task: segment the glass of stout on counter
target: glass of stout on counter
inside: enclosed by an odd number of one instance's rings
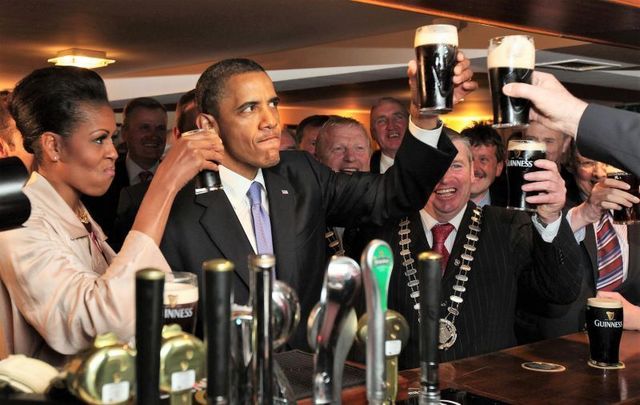
[[[529,120],[530,100],[505,96],[502,89],[505,84],[517,82],[531,84],[533,71],[535,66],[535,48],[533,38],[525,35],[512,35],[492,38],[489,45],[487,61],[493,108],[493,128],[523,128],[528,126]]]
[[[623,331],[623,310],[621,301],[604,298],[589,298],[587,302],[586,317],[586,323],[589,340],[590,356],[589,364],[594,367],[601,368],[619,368],[623,367],[619,360],[619,349],[621,338]]]
[[[175,272],[166,274],[165,281],[163,302],[164,304],[164,324],[179,324],[184,332],[192,334],[195,332],[198,298],[199,298],[197,277],[194,273],[184,272]]]
[[[417,81],[420,113],[425,115],[434,114],[444,114],[453,110],[453,72],[457,58],[458,40],[457,29],[454,25],[438,24],[419,27],[416,31],[414,42],[417,65]]]

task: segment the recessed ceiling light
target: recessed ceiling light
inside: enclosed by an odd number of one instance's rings
[[[76,66],[90,69],[103,67],[115,62],[115,60],[106,58],[106,52],[75,48],[71,48],[58,52],[55,58],[48,59],[48,62],[63,66]]]

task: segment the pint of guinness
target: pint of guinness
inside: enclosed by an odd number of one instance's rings
[[[539,159],[544,159],[546,155],[546,144],[532,140],[511,140],[508,144],[508,150],[506,166],[506,173],[508,184],[508,191],[507,208],[511,209],[535,212],[535,206],[526,202],[526,197],[535,195],[538,193],[527,193],[522,190],[522,186],[527,182],[524,179],[524,175],[529,172],[539,170],[534,166],[534,162]]]
[[[417,77],[419,104],[420,113],[425,115],[434,114],[444,114],[453,110],[453,72],[456,61],[458,42],[457,30],[454,25],[436,24],[419,27],[416,31],[414,43],[418,70]]]
[[[505,84],[519,82],[531,84],[535,61],[535,48],[533,38],[525,35],[513,35],[493,38],[490,41],[487,60],[493,108],[493,128],[520,128],[528,126],[530,105],[529,100],[509,97],[503,94],[502,89]]]
[[[637,197],[640,197],[640,183],[638,177],[633,174],[623,171],[612,166],[607,166],[607,177],[613,179],[621,181],[629,184],[630,188],[627,192]],[[623,224],[627,225],[631,224],[640,223],[640,204],[634,204],[628,208],[622,205],[622,209],[613,211],[613,222],[617,224]]]
[[[590,347],[590,357],[589,364],[596,367],[605,368],[617,368],[622,366],[619,360],[619,347],[621,339],[623,327],[623,310],[621,302],[616,300],[604,298],[589,298],[587,302],[586,321]]]
[[[164,291],[164,309],[164,324],[179,324],[184,332],[191,334],[195,333],[196,318],[198,299],[198,291],[197,278],[195,274],[186,272],[175,272],[166,275]]]

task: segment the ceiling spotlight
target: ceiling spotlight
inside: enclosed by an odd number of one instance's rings
[[[55,58],[48,59],[48,62],[63,66],[73,66],[86,68],[90,69],[103,67],[115,62],[115,60],[106,58],[106,52],[75,48],[71,48],[58,52]]]

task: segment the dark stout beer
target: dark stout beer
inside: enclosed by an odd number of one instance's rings
[[[519,127],[527,127],[529,120],[530,101],[525,99],[508,97],[503,94],[502,89],[505,84],[519,82],[531,84],[533,70],[535,63],[535,49],[532,38],[524,35],[514,35],[491,39],[487,60],[493,109],[493,124],[494,128]]]
[[[622,334],[623,326],[623,311],[621,302],[616,300],[603,298],[589,298],[587,303],[586,318],[587,330],[589,338],[590,350],[590,364],[600,367],[615,367],[620,365],[619,360],[619,346]]]
[[[453,108],[453,70],[456,63],[458,40],[456,26],[439,24],[420,27],[416,31],[414,45],[418,69],[417,74],[418,92],[420,112],[426,114],[441,114],[450,112]]]
[[[537,192],[529,193],[522,191],[522,185],[526,183],[524,179],[524,175],[529,172],[539,170],[534,165],[535,160],[546,158],[546,147],[544,143],[531,140],[510,140],[508,146],[508,150],[506,166],[506,172],[508,184],[508,193],[507,208],[512,209],[528,211],[535,211],[535,206],[526,202],[526,197],[537,195]]]
[[[639,198],[640,194],[638,177],[633,174],[625,172],[612,166],[607,166],[607,177],[613,179],[621,181],[629,184],[630,188],[627,192]],[[629,208],[622,206],[621,210],[613,210],[613,222],[617,224],[627,224],[625,225],[640,223],[640,204],[634,204]]]
[[[195,330],[198,299],[198,288],[196,285],[173,282],[166,282],[164,294],[164,324],[179,324],[184,332],[193,334]]]

